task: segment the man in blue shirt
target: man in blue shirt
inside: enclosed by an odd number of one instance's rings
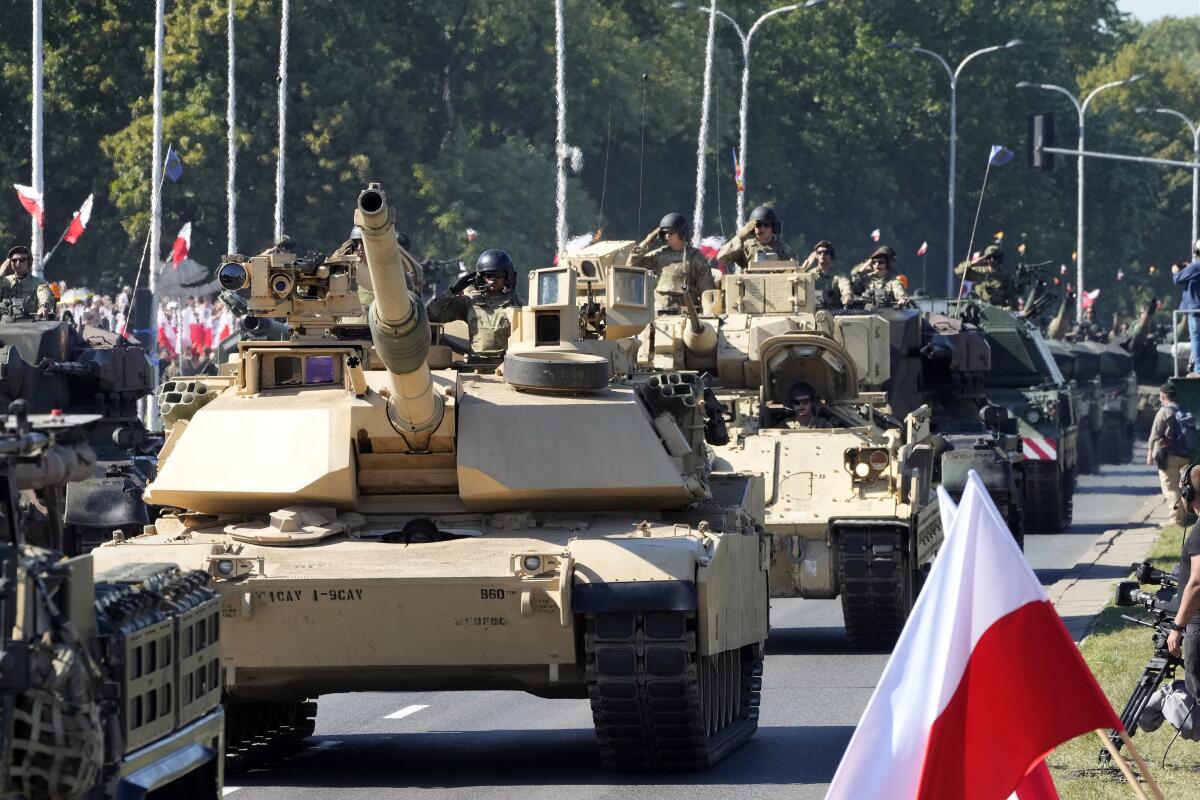
[[[1188,321],[1191,350],[1189,373],[1200,371],[1197,356],[1200,352],[1200,241],[1196,241],[1193,248],[1193,261],[1184,268],[1177,264],[1172,266],[1173,281],[1182,287],[1182,294],[1178,310],[1198,312],[1188,315]]]

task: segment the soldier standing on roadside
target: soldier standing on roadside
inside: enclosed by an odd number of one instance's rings
[[[767,206],[759,206],[752,211],[748,222],[719,250],[717,258],[723,264],[735,264],[744,270],[749,263],[759,261],[787,261],[796,259],[794,251],[780,237],[782,225],[774,209]]]
[[[56,301],[49,285],[30,273],[31,255],[28,248],[19,245],[10,249],[4,268],[0,270],[0,313],[5,321],[16,321],[38,319],[54,319]]]
[[[695,305],[699,310],[703,291],[715,288],[712,272],[706,258],[686,242],[690,232],[687,219],[680,213],[673,212],[664,216],[655,232],[651,233],[643,243],[645,248],[656,239],[663,241],[663,245],[646,253],[637,255],[632,260],[632,266],[650,269],[658,276],[655,292],[655,304],[657,309],[678,309],[678,303],[676,299],[685,286]]]

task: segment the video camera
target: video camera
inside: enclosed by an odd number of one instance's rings
[[[1135,735],[1139,721],[1155,693],[1163,682],[1173,683],[1176,668],[1182,665],[1182,661],[1173,656],[1167,649],[1167,641],[1173,620],[1179,608],[1177,578],[1171,574],[1152,567],[1148,561],[1131,564],[1131,569],[1136,580],[1122,581],[1117,585],[1115,603],[1119,607],[1141,606],[1151,612],[1153,621],[1122,614],[1122,619],[1151,629],[1154,651],[1125,706],[1120,716],[1121,723],[1130,736]],[[1109,739],[1119,751],[1123,738],[1115,731],[1109,731]],[[1143,583],[1163,587],[1153,593],[1140,589]],[[1101,749],[1100,761],[1105,764],[1112,757],[1107,749]]]

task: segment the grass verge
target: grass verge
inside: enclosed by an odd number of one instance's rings
[[[1137,611],[1109,605],[1098,616],[1091,633],[1081,646],[1082,653],[1116,711],[1121,711],[1152,653],[1151,631],[1120,619],[1123,612],[1135,616]],[[1061,797],[1065,800],[1103,800],[1132,797],[1132,792],[1115,766],[1100,767],[1097,757],[1102,745],[1094,733],[1066,743],[1055,750],[1047,760]],[[1177,739],[1171,746],[1164,766],[1162,758],[1175,733],[1169,724],[1152,733],[1138,732],[1133,739],[1167,798],[1200,798],[1200,744]],[[1151,552],[1151,561],[1156,567],[1169,571],[1177,565],[1184,531],[1178,526],[1166,526]]]

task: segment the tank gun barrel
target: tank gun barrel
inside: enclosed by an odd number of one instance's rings
[[[355,220],[362,232],[367,265],[374,291],[374,298],[368,316],[373,343],[390,376],[390,402],[395,413],[392,418],[398,429],[407,434],[431,433],[441,421],[443,410],[441,398],[435,393],[427,358],[431,342],[431,333],[424,306],[407,287],[404,266],[405,255],[396,238],[393,211],[387,204],[385,195],[379,184],[373,182],[358,198]],[[422,450],[421,444],[409,439],[410,445]]]

